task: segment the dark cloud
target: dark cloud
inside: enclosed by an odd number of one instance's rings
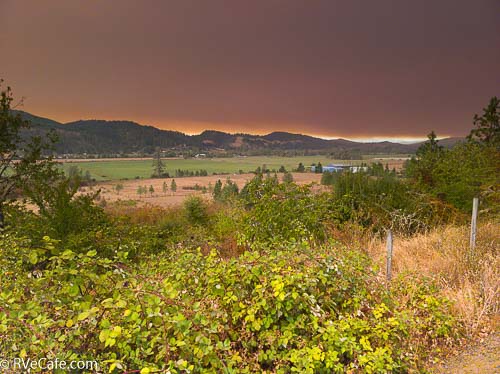
[[[207,127],[233,131],[266,132],[277,130],[297,131],[327,136],[361,137],[380,136],[423,136],[432,129],[443,135],[463,135],[470,129],[472,114],[481,110],[491,96],[500,94],[500,4],[497,0],[386,1],[307,1],[285,0],[240,1],[228,0],[196,1],[108,1],[104,2],[32,1],[0,0],[1,49],[0,74],[18,93],[27,97],[26,110],[64,120],[95,117],[129,119],[193,133]]]

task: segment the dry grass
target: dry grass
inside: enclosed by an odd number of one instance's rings
[[[177,190],[174,194],[170,189],[172,178],[141,179],[137,180],[126,180],[110,182],[99,182],[94,186],[94,190],[101,189],[100,196],[108,202],[114,202],[122,200],[133,200],[139,205],[153,205],[168,208],[181,205],[186,198],[194,194],[200,195],[211,200],[211,193],[202,194],[202,191],[187,189],[196,185],[209,189],[210,186],[214,186],[218,179],[224,183],[228,177],[241,188],[255,176],[254,174],[233,174],[231,175],[216,175],[197,177],[192,177],[174,178],[177,185]],[[294,180],[297,184],[302,185],[312,183],[319,183],[321,178],[321,174],[309,173],[293,173]],[[151,196],[150,193],[140,196],[136,193],[139,186],[153,186],[155,191]],[[119,194],[116,192],[115,187],[118,183],[122,184],[124,188]],[[162,192],[163,182],[167,182],[168,190],[165,194]],[[277,176],[282,179],[282,173]],[[86,187],[82,192],[88,192]]]
[[[469,247],[469,226],[448,226],[436,229],[426,234],[419,235],[409,238],[395,238],[393,253],[393,275],[408,272],[414,272],[434,279],[440,286],[444,295],[454,302],[454,306],[457,315],[463,322],[469,336],[473,336],[483,330],[498,330],[498,319],[500,308],[499,292],[500,282],[500,263],[498,253],[500,246],[500,225],[498,221],[491,221],[479,225],[478,230],[477,244],[475,250],[471,251]],[[385,241],[378,239],[368,240],[367,250],[385,273],[386,250]]]

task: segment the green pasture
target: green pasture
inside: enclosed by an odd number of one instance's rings
[[[254,172],[256,168],[265,164],[267,168],[277,170],[283,165],[288,171],[296,168],[301,161],[306,167],[314,163],[321,162],[324,166],[333,163],[356,165],[362,162],[371,162],[371,160],[354,160],[350,161],[342,160],[335,160],[322,156],[299,156],[295,157],[261,156],[251,156],[249,157],[219,158],[201,159],[165,159],[164,162],[166,171],[171,175],[175,175],[175,170],[179,169],[196,171],[202,169],[207,170],[208,174],[219,173],[237,173],[241,170],[244,172]],[[92,177],[98,180],[112,180],[142,178],[149,178],[153,172],[152,160],[126,160],[96,161],[64,162],[62,165],[66,171],[72,166],[77,166],[84,172],[89,171]],[[372,161],[377,161],[376,157]]]

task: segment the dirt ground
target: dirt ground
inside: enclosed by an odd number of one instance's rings
[[[140,204],[150,204],[163,207],[166,207],[180,204],[188,196],[195,194],[202,194],[202,191],[197,190],[184,189],[184,187],[192,187],[197,184],[208,189],[210,184],[212,188],[219,179],[224,183],[228,177],[241,188],[250,180],[254,177],[254,174],[235,174],[233,175],[218,175],[195,177],[174,178],[177,185],[177,190],[174,194],[170,189],[172,178],[156,179],[145,179],[109,182],[99,182],[92,188],[101,190],[100,196],[108,202],[114,202],[120,200],[132,200],[136,201]],[[306,184],[314,182],[319,183],[321,178],[321,174],[307,173],[293,173],[294,181],[299,184]],[[147,191],[152,185],[155,192],[139,195],[137,192],[140,186],[146,187]],[[122,184],[123,188],[118,194],[115,188],[117,184]],[[163,184],[165,181],[169,190],[163,194]],[[82,192],[88,191],[88,188],[84,188]],[[282,178],[282,174],[278,174],[278,178]],[[209,192],[205,196],[210,197]]]
[[[500,373],[500,334],[495,333],[472,345],[469,347],[464,347],[456,356],[451,357],[442,364],[436,368],[432,372],[443,374],[496,374]]]

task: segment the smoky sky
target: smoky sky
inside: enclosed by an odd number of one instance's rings
[[[193,133],[209,128],[233,132],[265,133],[273,131],[287,131],[334,137],[422,137],[433,129],[441,136],[462,136],[471,129],[473,115],[485,107],[490,97],[500,95],[500,2],[496,0],[358,1],[273,0],[147,1],[32,1],[0,0],[0,77],[13,88],[16,97],[24,97],[24,110],[64,122],[92,118],[134,120],[141,123]]]

